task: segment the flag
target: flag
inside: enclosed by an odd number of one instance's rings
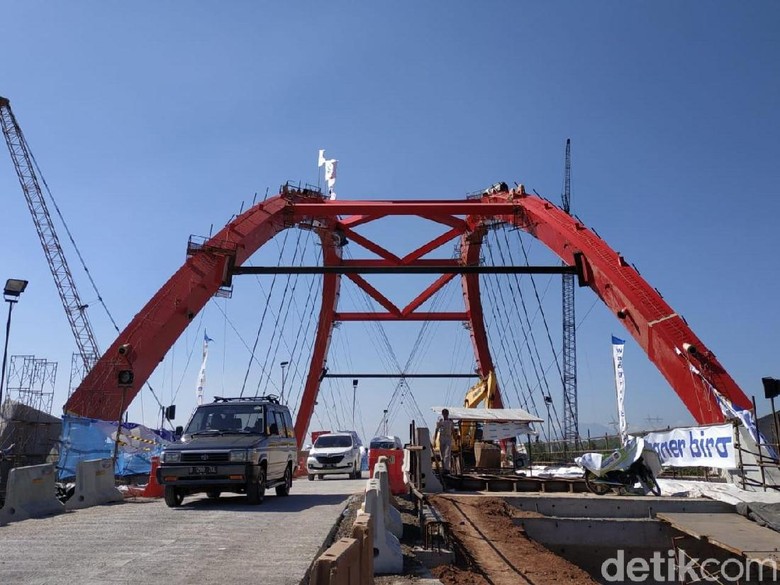
[[[208,352],[208,343],[214,340],[209,337],[204,329],[204,337],[202,358],[202,362],[198,378],[198,381],[196,389],[196,400],[198,405],[202,405],[203,401],[205,382],[205,374]]]
[[[628,437],[624,403],[625,393],[625,379],[623,369],[624,340],[618,338],[612,335],[613,355],[613,362],[615,374],[619,427],[619,431],[622,445],[626,445]]]
[[[338,159],[326,159],[324,149],[320,149],[318,159],[318,167],[325,166],[325,180],[328,186],[328,193],[332,201],[337,197],[334,188],[336,179]]]

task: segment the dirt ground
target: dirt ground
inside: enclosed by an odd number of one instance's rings
[[[480,498],[451,495],[439,495],[431,498],[431,502],[447,522],[457,560],[455,565],[434,568],[433,573],[446,585],[503,585],[560,583],[587,584],[596,583],[586,572],[527,537],[522,529],[514,524],[512,519],[527,514],[514,509],[499,498]]]
[[[446,585],[504,585],[531,584],[538,585],[564,582],[577,585],[596,583],[586,572],[527,537],[522,529],[513,523],[513,519],[523,514],[509,506],[499,498],[480,498],[451,495],[439,495],[431,498],[431,502],[448,524],[449,535],[456,554],[456,564],[435,568],[432,572]]]
[[[447,494],[432,497],[431,502],[448,524],[447,531],[456,554],[456,564],[434,568],[431,572],[446,585],[543,585],[562,582],[578,585],[595,583],[587,573],[528,538],[520,527],[515,526],[513,518],[535,514],[516,510],[498,498],[475,498]],[[412,502],[406,497],[396,497],[396,507],[400,510],[404,526],[404,532],[401,541],[404,558],[404,575],[375,577],[375,585],[413,585],[421,578],[430,575],[412,553],[412,547],[421,545],[421,536]],[[344,513],[336,534],[336,539],[349,535],[357,511],[363,500],[362,495],[353,497]]]

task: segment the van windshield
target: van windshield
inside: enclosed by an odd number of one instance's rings
[[[314,448],[320,448],[343,447],[347,448],[352,446],[352,438],[348,435],[325,435],[318,437],[314,444]]]
[[[263,434],[264,430],[263,407],[259,405],[216,404],[198,408],[187,427],[185,434],[191,434],[204,432],[242,432]]]

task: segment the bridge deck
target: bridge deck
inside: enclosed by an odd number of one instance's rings
[[[189,496],[180,508],[170,509],[160,500],[128,501],[121,504],[90,508],[46,518],[21,521],[0,528],[0,583],[36,584],[62,582],[90,584],[165,583],[173,584],[208,583],[261,583],[271,585],[298,585],[340,516],[350,495],[365,489],[365,481],[335,479],[311,482],[304,480],[295,480],[290,497],[276,497],[272,489],[261,506],[249,506],[244,496],[228,495],[217,501],[206,500],[205,495]]]
[[[744,556],[749,559],[764,563],[774,561],[780,565],[780,534],[771,529],[763,527],[748,519],[735,513],[658,513],[657,518],[669,524],[679,531],[701,540],[705,540],[732,553]]]

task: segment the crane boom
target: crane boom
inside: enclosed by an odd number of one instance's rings
[[[9,99],[0,96],[0,124],[20,183],[48,263],[86,371],[90,370],[96,359],[100,354],[91,325],[85,312],[86,306],[82,302],[58,237],[41,188],[41,181],[38,176],[29,147],[11,109]]]

